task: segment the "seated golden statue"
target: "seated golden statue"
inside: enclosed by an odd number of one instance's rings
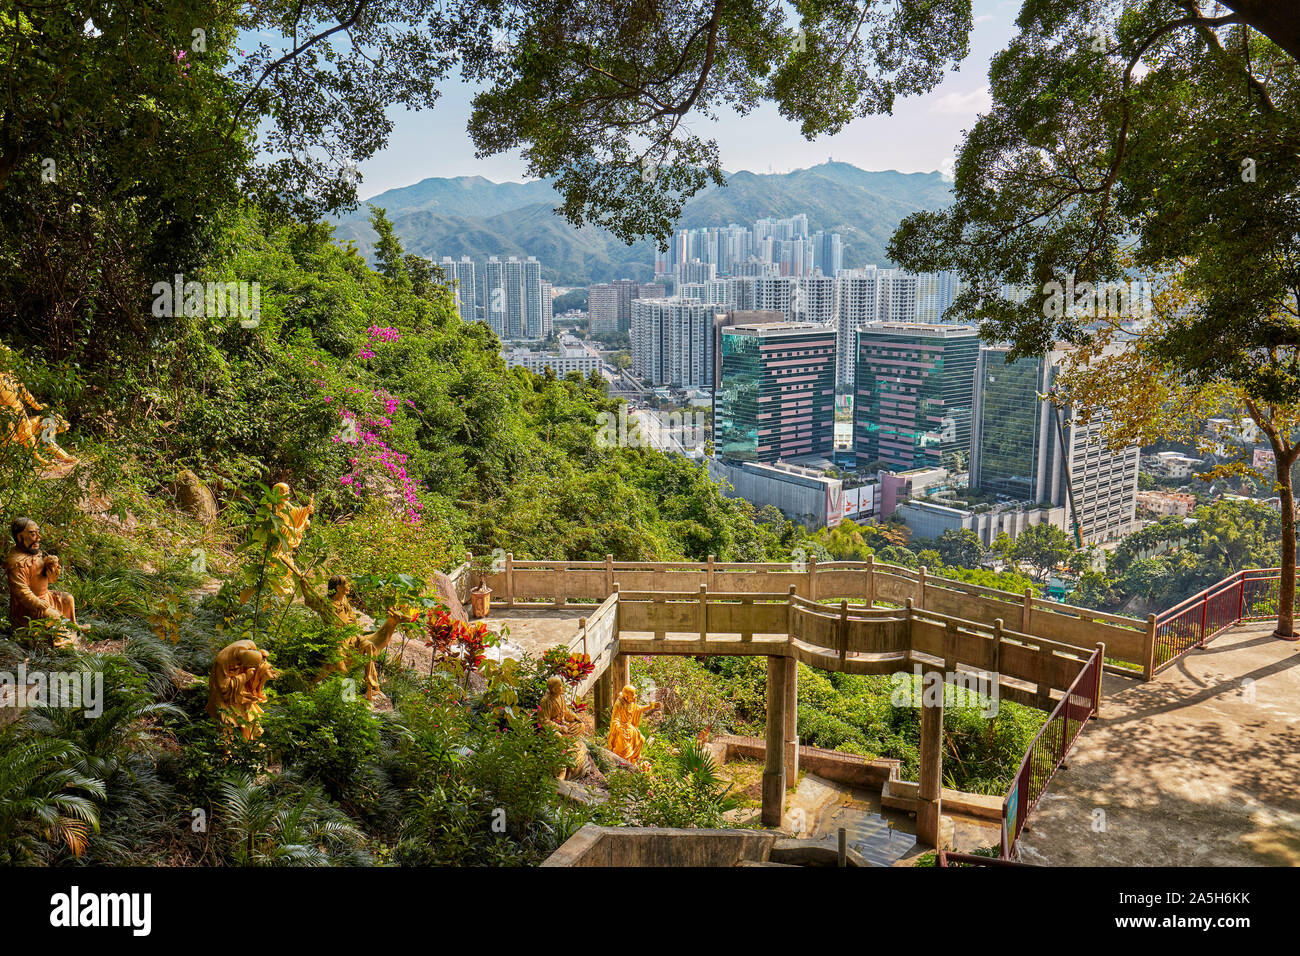
[[[589,718],[585,719],[574,712],[567,702],[564,681],[558,676],[551,676],[547,682],[547,692],[538,707],[538,716],[541,726],[548,727],[560,735],[567,745],[568,761],[560,773],[560,779],[573,779],[587,775],[591,761],[586,749],[586,738],[592,729]]]
[[[68,423],[54,412],[45,416],[28,414],[28,408],[33,412],[45,412],[47,406],[37,401],[13,373],[0,368],[0,443],[19,443],[31,447],[38,464],[49,464],[49,460],[42,452],[43,447],[48,449],[58,461],[70,465],[76,465],[78,460],[66,452],[51,437],[68,429]],[[0,361],[12,358],[13,352],[6,346],[0,344]]]
[[[280,675],[270,665],[266,652],[257,648],[253,641],[244,639],[232,643],[219,652],[214,660],[210,675],[207,714],[227,727],[227,733],[237,728],[245,739],[250,741],[261,734],[260,717],[263,712],[260,705],[266,701],[265,687],[268,681]]]
[[[639,761],[646,740],[640,730],[640,723],[643,716],[660,709],[662,705],[657,702],[646,705],[640,705],[637,700],[637,692],[631,684],[623,688],[612,710],[609,732],[606,743],[608,749],[629,762],[635,763]]]
[[[75,602],[71,594],[50,589],[50,585],[57,581],[61,573],[61,566],[56,556],[44,554],[40,549],[41,536],[39,526],[29,518],[19,517],[12,522],[11,529],[14,545],[4,559],[10,597],[10,622],[15,631],[23,630],[34,620],[47,619],[57,621],[67,620],[75,628],[79,628],[75,614]],[[70,642],[72,636],[61,630],[54,642],[61,645]]]
[[[269,583],[273,591],[281,597],[289,597],[293,592],[297,570],[294,560],[294,553],[303,540],[310,525],[310,520],[315,508],[314,497],[306,506],[293,506],[289,500],[290,488],[287,483],[279,482],[272,489],[280,494],[282,500],[275,507],[275,512],[283,521],[282,530],[285,540],[276,547],[271,557],[279,566],[280,573],[270,575]]]

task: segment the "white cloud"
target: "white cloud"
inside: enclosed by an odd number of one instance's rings
[[[987,85],[968,92],[953,92],[937,97],[930,105],[930,112],[946,115],[973,115],[990,110],[992,105],[990,89]]]

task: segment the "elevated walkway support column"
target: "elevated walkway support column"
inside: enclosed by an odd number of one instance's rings
[[[921,742],[917,820],[917,842],[937,848],[941,846],[942,729],[943,719],[944,675],[939,671],[926,671],[922,677],[921,698],[922,703],[921,724]]]
[[[767,660],[766,723],[765,769],[762,778],[762,799],[761,822],[764,827],[778,827],[782,824],[786,783],[785,738],[786,716],[786,669],[794,663],[782,656],[769,656]]]
[[[617,693],[613,688],[612,663],[597,679],[594,690],[594,702],[597,724],[612,707]]]
[[[783,683],[784,707],[783,741],[784,751],[784,769],[787,781],[797,780],[799,763],[798,751],[797,708],[798,662],[793,658],[783,659],[785,673]]]
[[[630,683],[630,659],[626,654],[619,653],[615,657],[607,672],[611,680],[611,705],[624,688]]]

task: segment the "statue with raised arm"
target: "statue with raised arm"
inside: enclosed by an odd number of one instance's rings
[[[609,750],[632,763],[639,761],[646,739],[640,729],[640,723],[643,716],[662,708],[662,704],[657,702],[645,705],[639,705],[635,688],[630,684],[623,688],[612,710],[609,732],[606,745]]]
[[[273,486],[273,490],[279,493],[280,501],[274,508],[275,512],[282,520],[281,530],[284,540],[277,545],[271,558],[280,565],[282,573],[269,576],[273,592],[282,597],[289,597],[294,592],[294,580],[297,570],[294,560],[294,553],[301,544],[310,525],[315,506],[314,496],[306,506],[294,506],[290,501],[290,488],[287,483],[281,482]]]
[[[376,661],[388,647],[398,626],[419,619],[420,610],[395,607],[388,609],[385,623],[370,634],[354,633],[347,636],[341,642],[341,660],[325,667],[317,679],[322,679],[334,672],[346,672],[363,660],[365,664],[364,685],[366,698],[371,701],[380,691]],[[344,575],[333,575],[328,582],[324,599],[310,587],[305,577],[294,569],[304,601],[327,625],[338,628],[351,628],[358,624],[358,614],[350,603],[351,583]]]
[[[253,641],[245,639],[231,643],[216,654],[210,673],[209,695],[206,711],[211,718],[224,725],[228,733],[237,729],[246,741],[261,735],[260,718],[263,712],[260,705],[266,701],[265,689],[268,682],[280,675],[271,667],[266,651],[257,648]]]
[[[365,660],[364,684],[366,699],[372,701],[380,691],[376,661],[386,650],[398,626],[418,620],[421,612],[417,609],[392,607],[388,609],[385,622],[379,629],[369,634],[357,634],[344,642],[344,654],[350,656],[349,666],[355,666],[355,661],[359,657]]]
[[[68,424],[62,417],[52,412],[45,415],[33,414],[47,411],[47,406],[35,399],[16,375],[0,366],[0,443],[18,443],[31,447],[37,463],[50,464],[42,449],[47,449],[60,463],[76,465],[78,460],[61,448],[54,439],[55,435],[67,430]],[[11,358],[13,353],[8,347],[0,344],[0,361]]]
[[[304,603],[322,619],[327,625],[335,627],[346,627],[358,624],[358,616],[350,601],[351,583],[345,575],[334,575],[329,578],[326,588],[326,595],[322,598],[311,586],[304,575],[295,570],[295,574]]]
[[[547,682],[547,691],[538,708],[538,720],[541,727],[550,729],[560,736],[568,751],[568,759],[565,767],[561,770],[560,779],[572,779],[584,776],[588,773],[591,760],[586,749],[586,739],[591,729],[587,721],[574,712],[567,702],[564,681],[558,676],[551,676]]]
[[[47,619],[57,621],[67,620],[75,628],[79,628],[75,614],[75,602],[71,594],[50,589],[62,573],[58,556],[44,554],[40,549],[41,537],[39,526],[29,518],[19,517],[11,523],[11,533],[14,543],[5,558],[5,569],[10,595],[10,624],[17,631],[24,629],[34,620]],[[63,630],[55,639],[56,644],[67,644],[72,637]]]

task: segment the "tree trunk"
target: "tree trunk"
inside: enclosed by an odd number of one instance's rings
[[[1275,454],[1281,516],[1281,578],[1279,584],[1278,622],[1275,636],[1292,639],[1296,637],[1294,617],[1296,577],[1296,519],[1293,494],[1292,469],[1296,456],[1294,449],[1290,454],[1283,456]]]

